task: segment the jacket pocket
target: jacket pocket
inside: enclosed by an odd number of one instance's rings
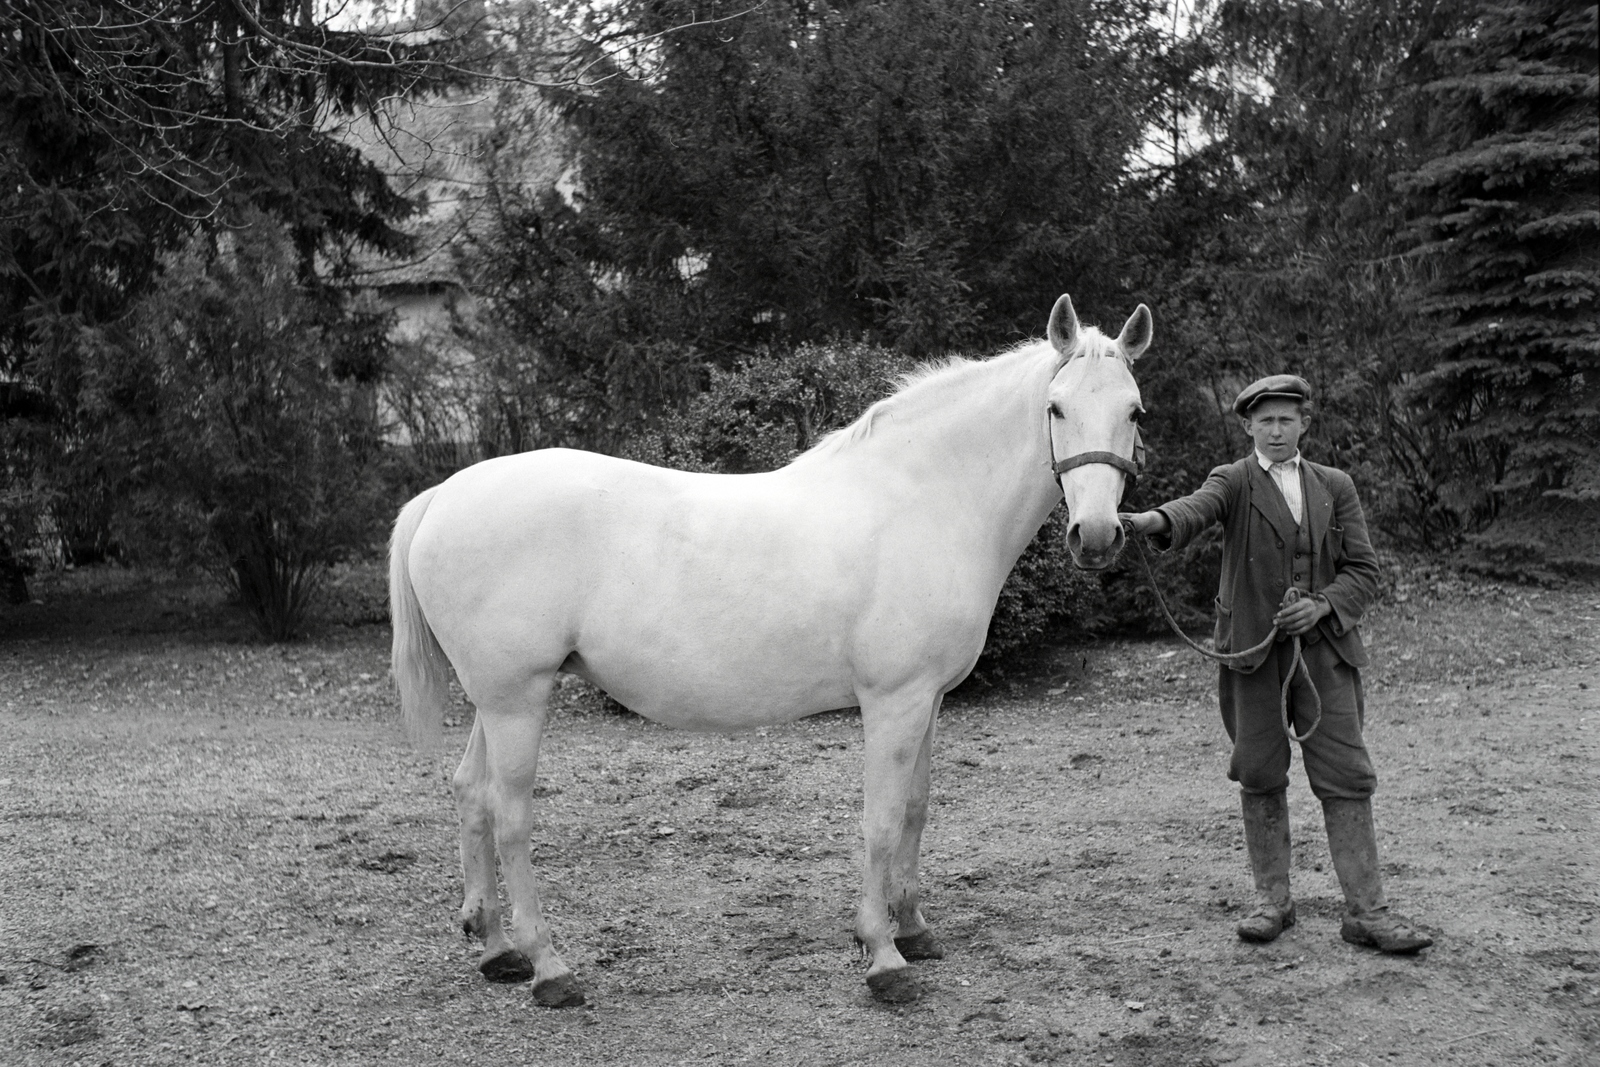
[[[1336,523],[1330,523],[1327,532],[1327,539],[1329,551],[1329,557],[1336,560],[1342,558],[1344,531],[1342,527]]]

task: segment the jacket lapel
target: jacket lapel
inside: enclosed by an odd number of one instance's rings
[[[1252,455],[1246,462],[1250,483],[1252,505],[1265,517],[1286,544],[1294,544],[1298,527],[1289,511],[1281,493],[1269,474],[1261,468],[1259,464]]]
[[[1308,532],[1313,553],[1317,552],[1332,520],[1333,510],[1332,498],[1319,471],[1306,461],[1302,461],[1303,507],[1310,523]]]

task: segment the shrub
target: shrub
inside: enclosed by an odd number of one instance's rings
[[[136,542],[156,548],[177,563],[199,564],[230,586],[267,636],[280,641],[297,633],[326,568],[354,547],[370,544],[386,501],[373,387],[385,364],[387,321],[380,315],[348,312],[335,294],[301,286],[290,251],[273,226],[258,219],[209,248],[197,247],[167,260],[162,279],[140,307],[127,335],[98,337],[102,344],[121,346],[120,359],[98,358],[90,363],[105,369],[96,386],[112,443],[132,492],[123,516]]]
[[[851,422],[873,402],[892,391],[894,380],[915,365],[899,352],[861,343],[837,343],[761,353],[740,363],[731,371],[711,368],[709,387],[693,398],[682,412],[669,416],[656,431],[646,434],[629,451],[633,458],[678,469],[734,474],[767,471],[785,465],[827,433]]]

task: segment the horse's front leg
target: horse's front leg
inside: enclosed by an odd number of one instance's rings
[[[896,861],[910,812],[919,759],[928,737],[935,699],[924,693],[901,692],[861,702],[865,742],[863,838],[864,842],[863,893],[856,924],[856,936],[870,956],[867,982],[875,997],[897,1003],[914,1000],[919,990],[895,941],[896,925],[890,902],[900,887],[896,886]]]
[[[896,922],[895,945],[905,960],[942,959],[946,953],[932,934],[920,909],[919,866],[921,840],[929,808],[931,757],[939,708],[942,703],[942,694],[935,700],[916,760],[899,841],[891,868],[890,883],[890,909]]]

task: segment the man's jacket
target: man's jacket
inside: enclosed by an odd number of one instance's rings
[[[1278,487],[1252,454],[1234,463],[1215,468],[1197,492],[1158,507],[1171,523],[1171,534],[1156,539],[1158,546],[1179,548],[1216,521],[1224,523],[1224,540],[1214,645],[1218,651],[1243,651],[1266,639],[1286,591],[1294,584],[1292,572],[1297,526]],[[1310,592],[1324,596],[1333,610],[1316,627],[1347,664],[1360,669],[1369,662],[1357,625],[1377,590],[1378,566],[1354,483],[1345,472],[1302,459],[1303,511],[1312,545]],[[1269,654],[1265,651],[1245,670],[1253,671]]]

